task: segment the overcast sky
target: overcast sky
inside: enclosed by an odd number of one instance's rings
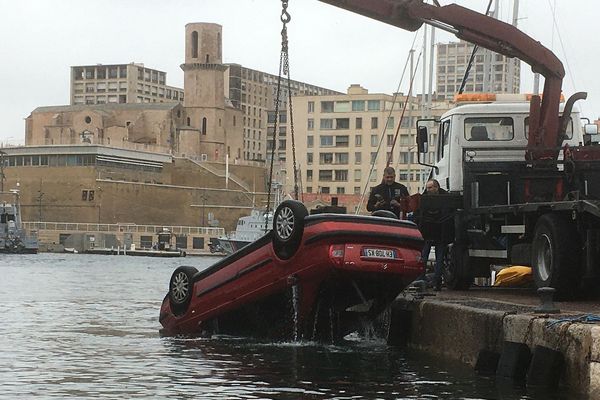
[[[223,25],[223,46],[224,62],[236,63],[277,75],[280,47],[281,1],[275,0],[0,0],[0,75],[3,83],[0,89],[0,143],[24,143],[24,120],[37,106],[64,105],[69,103],[70,66],[137,62],[167,72],[167,84],[183,88],[183,74],[179,66],[184,61],[184,25],[190,22],[213,22]],[[291,75],[294,79],[345,92],[349,84],[358,83],[372,92],[391,93],[396,90],[415,34],[333,7],[315,0],[289,0],[289,11],[292,17],[289,27]],[[599,0],[521,0],[519,27],[531,36],[553,50],[563,62],[568,73],[562,88],[566,96],[576,91],[588,91],[588,101],[579,104],[585,117],[596,118],[600,115],[600,80],[597,75],[599,68],[600,35],[597,24],[600,6]],[[533,80],[530,67],[522,65],[522,92],[532,92]],[[488,0],[458,0],[457,3],[481,12],[485,10]],[[513,0],[500,0],[500,17],[506,21],[511,19]],[[438,32],[437,38],[445,43],[453,39],[452,35]],[[555,30],[551,10],[556,7]],[[455,1],[439,0],[443,6]],[[417,92],[421,92],[421,82],[416,82]],[[409,84],[405,83],[400,88],[406,92]]]

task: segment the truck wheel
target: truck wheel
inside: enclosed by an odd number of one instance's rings
[[[196,268],[187,266],[180,266],[172,274],[169,285],[169,297],[171,309],[176,316],[182,315],[186,312],[190,302],[193,290],[193,277],[198,271]]]
[[[546,214],[539,218],[535,228],[532,250],[533,272],[535,282],[537,287],[553,287],[556,291],[556,296],[560,298],[572,297],[576,291],[579,273],[581,249],[578,243],[578,234],[573,224],[561,215]]]
[[[470,270],[469,261],[468,248],[464,245],[460,245],[454,244],[449,247],[444,265],[444,278],[447,288],[454,290],[467,290],[471,285],[473,281],[473,276]]]
[[[306,208],[301,202],[294,200],[285,200],[277,208],[274,214],[273,244],[276,255],[281,259],[285,260],[290,258],[294,255],[300,244],[302,237],[304,225],[304,218],[309,214]]]

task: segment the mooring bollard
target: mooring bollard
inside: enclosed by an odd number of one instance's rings
[[[553,304],[553,297],[556,291],[554,288],[548,287],[542,287],[537,290],[538,295],[540,295],[541,305],[533,311],[536,313],[541,314],[556,314],[562,312]]]

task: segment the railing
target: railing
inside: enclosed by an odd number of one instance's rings
[[[37,230],[71,231],[92,232],[109,232],[132,233],[146,233],[155,234],[161,231],[165,228],[175,235],[206,235],[214,237],[224,236],[224,228],[210,227],[178,226],[158,225],[141,225],[125,223],[109,224],[81,223],[51,222],[23,222],[21,226],[28,231]]]

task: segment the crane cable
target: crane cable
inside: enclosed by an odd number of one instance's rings
[[[266,209],[267,216],[270,210],[270,205],[271,191],[273,184],[273,176],[275,153],[277,146],[277,135],[278,131],[277,127],[280,117],[281,82],[283,75],[287,76],[287,83],[290,129],[291,133],[293,165],[294,187],[294,199],[298,200],[298,192],[299,190],[297,181],[298,176],[295,149],[295,141],[294,134],[291,83],[289,67],[288,38],[287,31],[287,25],[291,20],[291,16],[287,10],[288,4],[288,0],[281,0],[282,6],[282,10],[280,19],[283,25],[281,32],[281,48],[275,104],[275,118],[273,130],[273,140],[271,148],[271,155]],[[265,231],[268,231],[268,217],[265,220]]]

